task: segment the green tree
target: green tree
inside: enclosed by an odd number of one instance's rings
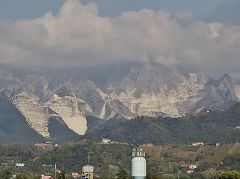
[[[219,179],[239,179],[240,177],[240,173],[235,170],[231,171],[226,171],[219,174]]]
[[[22,174],[17,174],[16,179],[27,179],[26,175]]]
[[[60,170],[60,171],[57,176],[57,179],[66,179],[65,173],[66,174],[64,167],[63,166]]]
[[[190,179],[192,177],[185,175],[181,176],[179,176],[179,179]],[[178,179],[178,176],[175,176],[175,179]]]
[[[175,179],[175,176],[172,174],[165,174],[161,176],[163,177],[161,178],[166,179]]]
[[[10,169],[6,169],[6,170],[0,172],[0,178],[3,179],[10,179],[11,177],[11,173]]]
[[[161,178],[160,175],[156,174],[153,174],[149,172],[147,175],[146,179],[160,179]]]
[[[126,171],[122,168],[120,166],[119,171],[117,175],[117,179],[129,179],[130,178]]]
[[[207,179],[215,178],[217,176],[217,172],[216,169],[212,168],[209,169],[202,172],[202,175]]]

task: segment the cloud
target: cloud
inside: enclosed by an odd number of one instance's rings
[[[124,60],[156,60],[166,64],[180,66],[186,70],[191,71],[192,69],[214,74],[216,73],[231,72],[237,75],[240,64],[240,26],[227,25],[217,22],[208,23],[201,21],[195,21],[184,26],[179,23],[177,19],[171,18],[168,12],[163,10],[157,11],[146,9],[135,11],[124,12],[120,15],[112,18],[99,16],[97,4],[91,3],[83,5],[79,0],[67,0],[55,16],[49,12],[43,16],[35,19],[29,19],[13,21],[0,21],[0,62],[20,66],[28,67],[39,66],[49,66],[59,68],[75,66],[81,66],[96,65]]]

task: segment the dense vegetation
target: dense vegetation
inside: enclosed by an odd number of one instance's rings
[[[36,162],[36,164],[40,165],[44,163],[48,165],[51,164],[57,164],[58,167],[64,166],[65,169],[69,172],[81,172],[82,166],[88,164],[95,166],[95,172],[100,175],[104,175],[106,177],[109,175],[116,174],[118,167],[125,168],[129,170],[130,169],[131,153],[133,145],[123,144],[124,145],[116,144],[111,144],[107,145],[94,143],[90,142],[85,142],[81,143],[72,146],[69,145],[62,148],[57,147],[53,150],[41,156]]]
[[[100,178],[104,179],[117,177],[120,178],[129,178],[131,167],[130,165],[132,148],[136,147],[135,145],[127,144],[103,144],[86,141],[82,141],[81,143],[70,144],[59,147],[55,147],[49,151],[45,149],[41,151],[37,148],[31,145],[25,146],[0,146],[0,162],[1,164],[0,175],[8,175],[10,171],[15,173],[19,176],[26,176],[27,179],[32,177],[37,178],[42,174],[54,176],[54,163],[61,172],[58,175],[60,179],[63,174],[71,178],[70,175],[73,172],[81,173],[82,167],[84,165],[89,164],[94,166],[95,178]],[[146,153],[148,179],[167,178],[196,178],[213,178],[226,171],[235,170],[239,171],[240,167],[240,143],[234,144],[220,144],[220,146],[207,145],[203,146],[192,146],[188,144],[170,144],[158,146],[140,146]],[[182,166],[185,165],[197,165],[197,168],[192,173],[188,174],[189,167]],[[18,168],[14,165],[18,162],[24,162],[27,166]]]
[[[100,141],[102,137],[109,138],[112,140],[133,143],[137,144],[141,144],[152,143],[157,145],[167,143],[188,143],[196,141],[202,141],[208,143],[214,143],[218,142],[223,143],[229,143],[237,141],[240,133],[240,129],[236,129],[236,126],[240,125],[240,104],[236,104],[228,110],[214,111],[208,111],[179,118],[158,118],[144,117],[144,116],[128,121],[120,122],[114,126],[106,127],[102,129],[87,133],[83,138],[85,138],[89,140]]]
[[[50,151],[45,149],[40,152],[38,148],[34,148],[28,147],[27,149],[17,146],[8,146],[6,147],[0,146],[0,170],[3,171],[9,169],[14,172],[21,173],[26,173],[33,172],[39,174],[53,175],[54,170],[55,163],[58,169],[64,168],[68,175],[73,172],[81,173],[82,167],[84,165],[89,164],[94,166],[95,173],[100,177],[107,178],[113,175],[116,175],[119,167],[126,169],[129,174],[130,167],[132,147],[133,149],[135,145],[125,144],[111,144],[107,145],[90,142],[83,142],[78,144],[70,144],[63,146],[59,147],[55,147]],[[18,163],[22,163],[22,162],[26,164],[25,167],[16,167],[15,164]]]

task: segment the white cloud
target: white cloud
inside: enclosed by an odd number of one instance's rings
[[[0,62],[17,65],[30,66],[35,66],[48,65],[54,67],[101,64],[107,62],[122,60],[143,60],[154,59],[163,63],[177,66],[182,65],[201,68],[200,71],[205,71],[209,73],[226,72],[236,71],[240,64],[240,27],[227,25],[215,22],[211,23],[206,23],[202,21],[196,21],[184,26],[180,25],[176,19],[172,19],[167,11],[155,11],[147,9],[143,9],[139,11],[124,12],[119,16],[112,18],[99,16],[97,6],[92,3],[83,6],[78,0],[67,0],[57,14],[46,13],[42,18],[20,20],[13,22],[0,22]]]

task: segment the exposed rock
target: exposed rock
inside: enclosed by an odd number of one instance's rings
[[[0,88],[2,89],[0,95],[4,95],[11,100],[13,104],[17,107],[31,127],[40,134],[45,137],[49,137],[48,124],[49,118],[54,117],[61,119],[58,123],[65,123],[67,127],[79,135],[83,135],[90,127],[86,119],[89,115],[95,119],[91,121],[100,120],[99,125],[103,126],[103,123],[110,119],[113,123],[117,118],[122,119],[130,119],[139,116],[167,116],[176,117],[185,115],[191,113],[196,113],[205,110],[223,109],[229,107],[240,99],[240,87],[234,84],[230,76],[226,74],[218,80],[211,79],[202,73],[196,73],[182,74],[175,69],[155,62],[150,62],[146,63],[133,63],[130,65],[125,65],[126,69],[120,70],[124,65],[118,67],[114,67],[114,70],[109,70],[109,75],[102,72],[106,78],[99,81],[100,76],[96,77],[95,82],[93,77],[98,75],[90,75],[91,79],[85,80],[87,77],[81,77],[80,73],[73,73],[67,72],[68,76],[61,72],[63,71],[51,73],[48,71],[41,73],[31,71],[18,73],[13,73],[0,69]],[[98,126],[94,125],[93,130]],[[52,111],[50,114],[49,109]]]
[[[44,137],[49,137],[48,127],[48,114],[46,108],[40,105],[37,98],[35,96],[31,96],[21,89],[5,89],[1,91],[1,95],[3,95],[7,97],[18,109],[21,113],[26,119],[26,120],[32,128]]]
[[[55,112],[61,117],[68,127],[78,134],[81,135],[85,134],[85,133],[87,129],[87,124],[86,117],[79,111],[78,106],[78,100],[74,94],[68,91],[67,92],[69,92],[64,94],[64,96],[63,93],[61,93],[63,96],[58,96],[57,93],[53,94],[49,101],[46,104],[49,108]],[[73,95],[75,96],[70,96]],[[59,90],[58,93],[59,94]]]

